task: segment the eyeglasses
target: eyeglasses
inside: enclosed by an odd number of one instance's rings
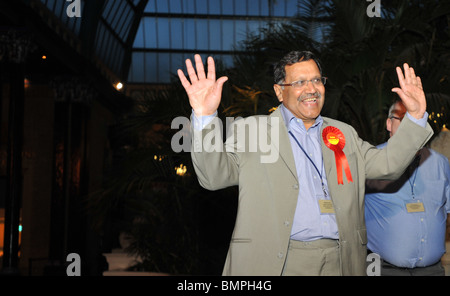
[[[316,78],[309,80],[303,80],[295,81],[291,83],[285,84],[279,84],[277,85],[284,86],[291,86],[295,89],[299,89],[305,86],[307,86],[308,82],[310,82],[314,85],[318,85],[317,86],[321,85],[325,85],[327,80],[327,77],[319,77],[321,78]]]
[[[394,116],[388,117],[391,119],[396,119],[400,121],[402,121],[403,117],[402,118]]]

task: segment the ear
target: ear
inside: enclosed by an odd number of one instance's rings
[[[281,86],[277,84],[275,84],[273,85],[275,93],[280,103],[281,102],[283,101],[283,91]]]
[[[387,131],[391,132],[392,128],[392,120],[388,118],[386,120],[386,127]]]

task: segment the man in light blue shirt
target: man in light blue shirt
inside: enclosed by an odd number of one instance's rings
[[[370,180],[366,182],[365,215],[368,239],[368,249],[373,252],[379,254],[382,260],[381,275],[446,275],[439,261],[445,252],[445,236],[447,215],[450,211],[450,166],[446,157],[429,148],[422,148],[418,153],[415,159],[401,177],[395,181]],[[402,103],[397,100],[390,109],[387,124],[387,129],[392,137],[404,116],[406,111]],[[378,149],[384,147],[386,143],[378,145]]]

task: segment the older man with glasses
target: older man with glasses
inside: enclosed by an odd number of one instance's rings
[[[397,134],[390,142],[387,149],[380,150],[359,138],[355,130],[349,125],[320,115],[325,99],[325,79],[319,60],[309,51],[293,51],[284,56],[274,68],[274,91],[280,103],[279,107],[268,116],[255,116],[251,118],[258,123],[254,127],[263,129],[280,156],[272,163],[261,163],[261,157],[267,151],[248,151],[250,137],[242,140],[233,131],[242,129],[247,120],[236,120],[222,149],[210,149],[192,150],[191,155],[200,185],[210,190],[239,185],[239,201],[236,220],[223,273],[225,275],[365,275],[366,246],[367,240],[364,218],[364,187],[366,178],[397,179],[417,152],[432,135],[432,129],[427,123],[426,102],[420,79],[408,65],[404,64],[404,74],[398,66],[397,70],[400,86],[393,89],[404,102],[409,113],[402,122]],[[216,78],[214,62],[211,56],[207,60],[208,68],[206,74],[200,55],[195,55],[196,72],[191,61],[186,61],[188,80],[182,70],[178,70],[178,76],[187,93],[192,108],[193,144],[197,145],[200,139],[205,146],[216,145],[207,140],[220,103],[223,84],[227,81],[227,77]]]

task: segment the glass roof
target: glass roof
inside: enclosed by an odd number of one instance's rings
[[[264,0],[149,0],[145,8],[133,45],[132,55],[128,77],[128,83],[169,83],[171,76],[178,68],[183,67],[185,58],[191,58],[195,52],[205,55],[212,55],[226,66],[230,66],[232,62],[232,56],[241,41],[245,40],[250,34],[259,34],[259,29],[267,25],[272,21],[285,21],[294,16],[298,13],[298,0],[280,0],[276,1]]]
[[[82,40],[84,44],[90,48],[84,49],[85,53],[95,53],[96,59],[125,83],[140,84],[160,84],[169,83],[172,75],[178,68],[183,67],[185,58],[192,58],[193,54],[212,55],[226,66],[232,65],[232,57],[239,48],[239,43],[252,34],[259,34],[259,30],[270,23],[287,21],[298,13],[300,0],[108,0],[103,2],[82,0],[63,1],[59,0],[40,0],[65,26]],[[80,3],[81,17],[69,17],[67,13],[68,6],[76,2]]]

